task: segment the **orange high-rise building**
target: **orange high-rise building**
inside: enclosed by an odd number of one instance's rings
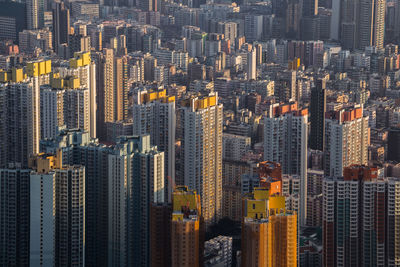
[[[291,212],[285,211],[285,199],[283,196],[271,195],[268,188],[255,188],[253,193],[246,195],[243,199],[243,208],[242,235],[242,256],[241,263],[243,267],[293,267],[297,266],[297,215]]]
[[[201,215],[201,211],[200,196],[193,190],[189,190],[186,186],[181,186],[176,188],[173,194],[173,207],[171,229],[171,246],[172,266],[181,267],[195,267],[202,266],[203,256],[204,238],[203,221]]]
[[[267,218],[269,219],[259,219],[245,218],[243,225],[242,236],[242,266],[247,267],[297,267],[297,215],[290,213],[281,213],[283,214],[272,215]]]

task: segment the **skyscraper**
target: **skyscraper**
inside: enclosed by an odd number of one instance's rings
[[[42,86],[40,90],[40,100],[41,130],[41,138],[44,139],[49,138],[53,138],[57,136],[57,127],[60,127],[64,125],[64,95],[65,91],[62,89],[56,89],[49,86]]]
[[[55,8],[53,8],[53,47],[57,53],[61,44],[68,44],[69,42],[69,36],[71,32],[70,25],[70,13],[68,8],[66,8],[64,2],[59,2],[61,3],[55,3]]]
[[[202,266],[203,251],[204,245],[204,228],[201,212],[200,196],[193,190],[189,190],[188,187],[181,186],[176,188],[173,194],[173,207],[171,227],[171,239],[172,261],[172,267],[197,267]]]
[[[325,121],[325,150],[324,163],[325,175],[332,176],[342,176],[344,167],[354,164],[358,164],[363,165],[367,164],[368,156],[369,134],[368,121],[368,117],[363,116],[363,108],[356,105],[355,107],[332,112],[329,113]]]
[[[108,218],[108,185],[109,181],[108,176],[108,156],[112,153],[112,149],[104,145],[100,145],[97,141],[90,138],[90,134],[81,129],[61,130],[56,138],[42,141],[41,146],[41,151],[50,153],[54,153],[61,148],[62,156],[62,164],[73,166],[82,164],[85,168],[85,190],[86,194],[85,201],[85,264],[92,266],[106,266],[107,262]]]
[[[135,103],[133,107],[133,134],[137,135],[144,134],[149,134],[151,139],[151,144],[157,147],[159,151],[163,151],[165,156],[165,170],[164,174],[165,180],[165,195],[166,201],[171,202],[171,196],[173,189],[171,183],[174,183],[175,179],[175,134],[176,126],[175,103],[175,96],[166,96],[166,90],[165,90],[146,91],[148,90],[139,91],[135,99]]]
[[[400,183],[399,178],[377,178],[377,168],[353,165],[345,168],[343,177],[333,177],[325,178],[323,182],[323,204],[324,208],[323,215],[323,265],[328,267],[341,265],[346,266],[395,266],[399,259],[398,253],[399,229],[393,226],[399,221],[394,212],[399,206],[399,195],[398,190]]]
[[[40,29],[44,27],[44,0],[28,0],[26,1],[26,5],[27,17],[26,15],[27,21],[27,25],[28,29],[32,30],[36,29]]]
[[[0,169],[0,213],[2,214],[0,217],[0,265],[5,266],[29,266],[29,185],[30,169],[22,169],[17,165],[10,165],[9,168],[4,169]]]
[[[301,29],[301,36],[303,40],[319,40],[319,33],[320,21],[318,16],[318,0],[304,0],[302,4],[302,8]]]
[[[243,266],[297,266],[297,215],[289,211],[285,211],[285,198],[281,196],[272,196],[267,188],[255,188],[253,192],[244,196],[243,201],[242,241],[242,256],[241,261]]]
[[[86,231],[85,218],[86,212],[85,167],[77,165],[71,166],[62,164],[62,157],[60,151],[55,155],[41,153],[30,159],[30,166],[33,170],[30,174],[30,193],[26,195],[30,199],[29,234],[30,247],[29,258],[31,266],[51,265],[62,266],[85,266],[85,237]]]
[[[80,128],[90,132],[90,114],[89,107],[90,103],[89,98],[89,88],[79,87],[65,90],[64,99],[64,122],[67,128],[71,129]]]
[[[85,266],[85,220],[86,208],[85,201],[86,197],[85,184],[85,168],[81,166],[76,165],[74,166],[66,166],[56,172],[55,179],[55,201],[54,205],[55,233],[55,241],[57,245],[55,247],[55,266]]]
[[[284,24],[285,26],[285,33],[288,38],[298,39],[300,35],[300,31],[301,11],[302,13],[301,6],[301,1],[297,0],[288,0],[286,1],[276,1],[278,10],[280,10],[279,14],[284,16],[283,26]]]
[[[129,102],[128,95],[129,91],[128,82],[128,60],[126,56],[116,57],[114,64],[114,73],[115,75],[114,80],[115,86],[114,84],[115,94],[115,112],[116,116],[115,120],[120,121],[127,120],[129,111]]]
[[[363,50],[369,46],[373,46],[379,49],[382,49],[384,44],[385,22],[386,0],[362,0],[358,1],[352,0],[341,0],[339,1],[332,1],[331,37],[333,39],[341,42],[343,48],[351,50],[358,48]]]
[[[222,114],[223,105],[218,103],[218,96],[213,94],[209,94],[211,95],[192,98],[185,101],[182,108],[182,119],[183,137],[182,144],[184,168],[184,184],[191,188],[195,189],[201,197],[202,205],[202,212],[207,228],[210,224],[218,222],[222,215],[222,122],[223,112]]]
[[[389,130],[388,137],[388,144],[391,144],[388,146],[388,150],[387,159],[390,160],[397,162],[400,162],[400,129],[398,128],[392,128]]]
[[[325,119],[326,103],[325,80],[318,79],[315,85],[311,91],[311,106],[310,110],[311,114],[310,115],[311,122],[310,145],[311,149],[323,151],[324,149],[325,127]]]
[[[364,49],[369,46],[373,46],[379,49],[382,49],[384,44],[385,22],[386,0],[359,0],[359,20],[358,24],[359,30],[359,42],[358,46],[360,49]]]
[[[358,47],[359,39],[358,35],[359,29],[358,19],[359,11],[359,2],[352,0],[342,0],[340,1],[335,1],[333,4],[333,10],[331,28],[331,38],[334,38],[336,40],[340,40],[343,48],[352,50]]]
[[[171,203],[152,203],[150,209],[150,262],[151,260],[150,267],[158,267],[171,266],[172,262],[171,255],[171,234],[172,212],[172,207]]]
[[[18,41],[18,33],[23,31],[27,28],[26,21],[27,17],[26,6],[25,2],[7,1],[0,1],[0,39]]]
[[[14,68],[9,71],[3,71],[3,78],[0,82],[0,98],[2,102],[0,109],[2,114],[0,126],[2,135],[1,139],[3,143],[1,145],[1,165],[5,166],[10,162],[18,162],[26,167],[30,156],[39,152],[40,128],[40,85],[49,83],[51,68],[51,61],[38,60],[40,61],[28,62],[25,71],[21,68]]]
[[[95,64],[90,62],[90,53],[76,53],[75,57],[69,60],[69,67],[59,67],[57,73],[53,74],[50,84],[41,86],[40,95],[41,93],[41,122],[42,138],[55,138],[57,134],[57,127],[64,126],[69,129],[80,128],[90,133],[91,137],[96,137],[96,127],[95,78]]]
[[[115,102],[114,91],[114,55],[112,49],[103,49],[103,52],[99,52],[93,55],[97,67],[96,76],[96,98],[97,112],[96,117],[97,131],[97,135],[100,140],[106,140],[107,134],[106,126],[106,122],[115,122],[114,100]]]
[[[60,168],[61,163],[61,159],[60,155],[52,155],[43,153],[31,158],[29,166],[32,170],[29,183],[30,185],[30,215],[29,219],[30,223],[29,232],[30,236],[29,238],[30,246],[29,261],[31,266],[50,265],[54,265],[55,261],[55,253],[57,241],[55,234],[56,222],[54,218],[56,197],[54,193],[56,188],[56,170]]]
[[[158,152],[154,146],[150,146],[150,135],[140,136],[140,143],[133,160],[133,164],[138,167],[131,175],[132,178],[130,188],[128,187],[129,192],[132,192],[133,198],[128,198],[128,232],[131,236],[128,242],[128,250],[129,256],[128,261],[128,265],[133,265],[138,263],[142,266],[148,266],[150,262],[150,255],[149,251],[150,243],[150,209],[151,203],[162,203],[165,201],[164,192],[164,152]]]
[[[277,162],[281,164],[283,174],[295,174],[300,176],[301,183],[300,190],[300,207],[299,218],[302,225],[306,224],[307,181],[307,147],[308,135],[307,131],[308,115],[308,109],[299,109],[297,102],[292,102],[284,105],[275,104],[270,107],[269,115],[264,120],[264,160],[269,161]]]
[[[250,42],[259,41],[261,40],[263,25],[263,17],[260,15],[249,14],[245,16],[245,27],[244,31],[246,39],[246,41]]]
[[[317,15],[318,13],[318,0],[305,0],[303,1],[302,12],[302,16],[305,17],[312,17]]]
[[[247,54],[247,76],[248,80],[256,80],[257,76],[256,54],[256,50],[254,49]]]
[[[145,11],[161,11],[161,1],[163,0],[141,0],[137,2],[139,3],[139,7],[140,8]]]
[[[110,266],[130,266],[138,264],[140,266],[150,266],[150,209],[152,204],[164,203],[164,152],[158,152],[154,146],[150,146],[150,135],[143,136],[121,137],[116,146],[113,153],[108,156],[109,182],[108,195],[109,215],[108,219],[109,239],[109,256],[108,261]]]
[[[96,84],[96,79],[97,71],[96,64],[91,60],[90,56],[90,52],[77,52],[73,56],[69,61],[69,68],[58,68],[61,78],[66,78],[72,76],[79,78],[79,85],[83,88],[87,88],[89,93],[88,96],[88,102],[84,104],[88,107],[87,114],[87,118],[89,122],[85,129],[89,132],[92,138],[97,138],[97,121],[96,114],[97,106],[96,99],[97,95]]]

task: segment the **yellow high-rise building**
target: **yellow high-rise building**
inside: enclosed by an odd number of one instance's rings
[[[297,266],[297,215],[291,212],[285,210],[285,197],[274,195],[270,196],[268,188],[255,188],[253,192],[246,195],[243,199],[242,241],[242,254],[241,265],[247,267],[293,267]]]
[[[201,211],[200,196],[193,190],[189,190],[186,186],[181,186],[176,188],[173,194],[173,207],[171,229],[171,248],[172,266],[186,267],[196,267],[201,266],[203,253],[204,239],[203,223],[201,215]]]

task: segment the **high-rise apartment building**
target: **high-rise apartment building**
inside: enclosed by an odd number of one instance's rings
[[[89,88],[81,87],[65,90],[64,97],[64,124],[70,129],[80,128],[86,131],[90,131],[90,113],[89,108],[90,104],[89,97]]]
[[[150,211],[152,203],[164,203],[164,153],[157,151],[156,147],[150,145],[150,135],[143,136],[123,137],[120,141],[116,148],[117,149],[121,148],[127,152],[131,151],[135,152],[132,157],[129,163],[132,164],[131,168],[127,167],[128,174],[128,178],[126,202],[127,208],[126,214],[127,222],[127,239],[126,243],[127,247],[127,266],[137,265],[142,266],[150,266],[150,258]],[[113,157],[109,155],[109,162]]]
[[[29,266],[29,185],[30,169],[20,169],[19,166],[11,164],[6,169],[0,169],[0,249],[0,266]]]
[[[355,106],[355,107],[332,112],[327,114],[325,122],[325,152],[324,163],[325,175],[332,176],[343,176],[343,168],[354,164],[366,165],[368,160],[369,131],[368,124],[368,117],[364,116],[362,107]]]
[[[69,56],[73,56],[75,54],[73,53],[82,52],[87,52],[91,50],[91,47],[90,36],[87,36],[84,32],[83,34],[79,33],[75,33],[70,35],[69,34],[69,39],[68,50]]]
[[[85,220],[86,208],[85,201],[86,197],[85,184],[85,167],[76,165],[64,167],[56,172],[55,179],[55,201],[54,205],[55,233],[54,232],[56,245],[55,248],[55,266],[85,266]]]
[[[164,152],[165,160],[165,170],[164,174],[165,180],[165,195],[166,201],[171,202],[171,197],[173,189],[173,184],[175,180],[175,136],[176,126],[175,103],[175,97],[166,95],[166,89],[151,91],[143,90],[138,92],[133,108],[133,134],[137,135],[146,134],[150,134],[151,144],[157,147],[158,150]]]
[[[332,12],[331,21],[330,38],[341,42],[343,48],[352,50],[357,48],[358,42],[358,13],[359,15],[358,6],[359,8],[358,1],[350,0],[342,0],[338,1],[332,1]]]
[[[318,0],[304,0],[302,4],[302,8],[301,29],[301,38],[304,40],[319,40],[320,26],[320,20],[318,16]]]
[[[285,197],[270,195],[270,191],[266,188],[255,188],[253,192],[245,195],[243,201],[242,240],[242,255],[241,262],[242,266],[297,266],[297,215],[289,211],[285,211]]]
[[[357,25],[359,28],[359,42],[358,46],[360,49],[364,49],[369,46],[373,46],[379,49],[382,49],[384,45],[385,21],[386,4],[386,0],[359,0],[359,21]]]
[[[96,76],[96,82],[97,88],[96,92],[97,106],[97,134],[100,140],[106,140],[107,136],[107,130],[106,123],[109,122],[123,121],[128,119],[129,107],[128,92],[129,94],[128,77],[129,73],[128,66],[128,60],[126,56],[119,57],[115,57],[113,49],[103,49],[102,53],[97,53],[93,55],[97,67]]]
[[[5,40],[9,40],[18,41],[18,33],[21,32],[27,28],[26,23],[26,2],[6,1],[2,1],[0,4],[0,39]]]
[[[222,21],[217,23],[217,32],[220,33],[224,34],[225,38],[225,39],[230,41],[231,45],[234,45],[237,34],[238,23],[234,22],[228,22]]]
[[[371,167],[354,165],[345,168],[343,177],[329,177],[324,179],[323,184],[323,266],[396,266],[399,262],[399,228],[394,226],[400,221],[395,214],[399,207],[399,195],[400,180],[396,178],[377,178],[377,168]]]
[[[106,266],[107,262],[108,218],[108,185],[109,181],[108,176],[108,156],[112,153],[112,149],[104,145],[100,145],[97,141],[90,138],[90,134],[80,129],[75,129],[71,130],[61,130],[56,138],[42,141],[41,146],[41,151],[51,153],[56,153],[57,149],[61,149],[62,155],[62,164],[73,166],[82,164],[85,168],[85,190],[86,194],[85,201],[85,264],[92,266]]]
[[[302,225],[306,223],[307,182],[307,147],[308,135],[307,131],[308,117],[308,109],[299,109],[297,102],[290,103],[281,105],[277,104],[271,106],[268,116],[264,120],[264,160],[276,162],[281,164],[283,174],[294,174],[300,176],[301,185],[300,186],[300,197],[299,218]]]
[[[65,90],[53,88],[45,85],[40,87],[40,104],[41,126],[41,139],[54,138],[57,136],[58,128],[64,125],[64,96]]]
[[[161,0],[144,0],[142,1],[138,1],[138,7],[145,11],[161,11]]]
[[[28,62],[25,71],[21,68],[14,68],[9,71],[2,71],[2,77],[0,81],[0,97],[2,104],[0,108],[2,116],[0,127],[1,138],[2,142],[1,147],[1,165],[5,167],[8,162],[17,162],[26,167],[30,156],[39,152],[40,128],[40,85],[49,83],[51,68],[51,61],[39,60],[41,61]]]
[[[114,75],[115,73],[114,81],[115,85],[114,87],[116,99],[115,97],[115,112],[116,116],[115,120],[118,121],[127,120],[128,118],[129,101],[128,96],[129,91],[128,80],[128,60],[126,56],[116,57],[114,65]]]
[[[303,3],[302,9],[302,13],[303,17],[309,17],[316,16],[318,13],[318,0],[304,0]]]
[[[64,126],[69,129],[73,129],[77,128],[82,129],[90,133],[93,138],[96,134],[95,123],[95,91],[93,77],[94,79],[94,64],[90,64],[90,59],[89,54],[79,54],[86,57],[75,59],[71,59],[70,68],[64,67],[58,68],[58,72],[54,74],[49,85],[41,86],[40,94],[41,110],[41,123],[42,139],[47,138],[54,138],[58,135],[57,127]],[[83,58],[88,61],[84,63]]]
[[[87,130],[92,138],[97,138],[97,110],[97,106],[96,97],[97,99],[96,80],[97,70],[95,62],[91,61],[90,52],[77,52],[79,53],[74,53],[73,57],[69,61],[69,68],[64,67],[58,68],[59,73],[61,78],[66,78],[72,76],[78,78],[79,82],[77,86],[88,89],[88,100],[85,104],[88,108],[87,115],[86,115],[90,125],[85,126],[85,130]]]
[[[151,203],[150,212],[150,267],[158,267],[171,266],[172,262],[171,255],[171,234],[172,212],[172,207],[171,203]]]
[[[55,253],[57,241],[55,234],[56,222],[54,218],[56,198],[55,199],[56,179],[56,173],[61,164],[61,159],[60,155],[52,155],[43,153],[31,158],[29,166],[32,170],[30,174],[29,186],[30,198],[29,196],[30,212],[29,219],[30,223],[29,230],[29,241],[30,245],[29,260],[30,266],[39,266],[54,265],[55,261]]]
[[[294,211],[297,213],[301,212],[300,211],[300,206],[301,198],[300,194],[301,184],[301,180],[299,176],[297,175],[288,175],[284,174],[283,176],[282,174],[282,194],[285,198],[285,203],[287,211],[288,210]]]
[[[112,49],[103,49],[103,52],[99,52],[93,55],[97,67],[96,76],[96,96],[97,112],[96,116],[97,130],[97,135],[100,140],[105,140],[107,135],[106,122],[114,122],[115,120],[114,101],[115,103],[114,84],[114,55]]]
[[[218,221],[222,215],[222,133],[223,105],[218,103],[218,96],[214,94],[188,99],[183,103],[181,123],[183,131],[182,148],[182,157],[184,164],[184,184],[191,188],[195,189],[201,197],[202,205],[202,215],[207,226]]]
[[[27,0],[26,3],[26,9],[27,15],[26,13],[27,25],[28,29],[32,30],[44,28],[44,0]]]
[[[323,151],[324,149],[325,127],[325,119],[326,103],[325,80],[320,79],[316,81],[315,87],[312,88],[311,93],[311,101],[310,114],[311,126],[310,141],[310,145],[309,143],[311,149]]]
[[[77,165],[73,166],[65,165],[62,166],[62,158],[60,152],[56,155],[40,154],[30,159],[30,167],[34,169],[30,174],[30,193],[26,194],[30,197],[29,235],[30,247],[29,258],[31,266],[53,265],[62,266],[85,266],[85,215],[86,211],[85,204],[86,195],[85,186],[85,167]]]
[[[249,14],[245,16],[244,27],[244,32],[246,39],[246,41],[250,42],[259,41],[261,40],[263,28],[263,19],[262,15],[257,15]]]
[[[400,162],[400,128],[396,128],[394,127],[390,129],[388,135],[388,144],[391,144],[388,146],[387,159],[389,160],[397,162]]]
[[[85,222],[86,208],[85,201],[89,193],[85,189],[85,167],[77,165],[71,166],[62,163],[62,154],[59,149],[56,154],[49,154],[41,153],[30,159],[30,167],[33,169],[30,175],[30,253],[29,257],[31,266],[45,266],[49,265],[68,266],[85,266],[86,259],[85,247],[86,227]]]
[[[41,113],[41,130],[43,131],[42,138],[55,138],[58,133],[58,127],[64,126],[69,129],[81,129],[90,132],[90,98],[90,93],[88,88],[81,86],[79,78],[71,77],[67,79],[57,78],[53,78],[50,86],[46,85],[42,86],[40,92],[41,99],[40,103]]]
[[[204,242],[204,229],[203,220],[201,214],[201,205],[200,196],[194,190],[190,190],[186,187],[180,186],[182,187],[177,187],[173,194],[173,207],[171,227],[171,243],[172,267],[189,267],[191,266],[196,267],[202,266]]]
[[[64,2],[59,2],[61,3],[55,3],[55,8],[53,8],[53,47],[57,53],[59,50],[60,45],[69,43],[69,35],[71,34],[70,23],[70,14],[69,9],[65,6]],[[40,0],[35,0],[38,1]]]
[[[247,76],[248,80],[256,80],[257,76],[256,54],[256,50],[254,49],[247,54]]]
[[[336,1],[332,1],[331,38],[332,39],[340,41],[344,49],[348,49],[352,50],[357,48],[363,50],[367,47],[372,46],[382,50],[384,44],[385,24],[386,0],[362,0],[358,1],[352,0],[340,0]]]
[[[300,35],[300,25],[302,12],[301,5],[301,1],[297,0],[288,0],[290,1],[285,1],[281,2],[275,1],[275,3],[278,3],[277,8],[279,12],[279,17],[282,17],[285,33],[288,38],[298,39]]]
[[[62,155],[62,163],[70,165],[80,164],[85,166],[86,173],[85,186],[86,190],[85,205],[86,209],[85,216],[85,263],[94,266],[118,266],[131,265],[150,266],[150,238],[151,210],[150,206],[164,203],[164,153],[157,151],[155,146],[150,146],[150,135],[138,136],[120,137],[115,146],[107,146],[99,144],[95,139],[91,139],[89,133],[79,129],[72,130],[62,130],[57,138],[43,141],[44,151],[55,153],[59,148]]]
[[[132,265],[149,266],[150,262],[150,209],[153,202],[155,204],[164,202],[164,154],[157,151],[155,147],[150,146],[150,136],[146,136],[121,137],[114,149],[113,153],[108,156],[108,171],[109,175],[108,196],[109,215],[108,220],[108,245],[108,262],[109,266],[117,266]]]

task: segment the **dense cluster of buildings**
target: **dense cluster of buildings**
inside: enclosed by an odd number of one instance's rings
[[[192,0],[80,1],[0,0],[0,266],[146,266],[273,267],[400,266],[400,0],[272,0],[268,1]]]

